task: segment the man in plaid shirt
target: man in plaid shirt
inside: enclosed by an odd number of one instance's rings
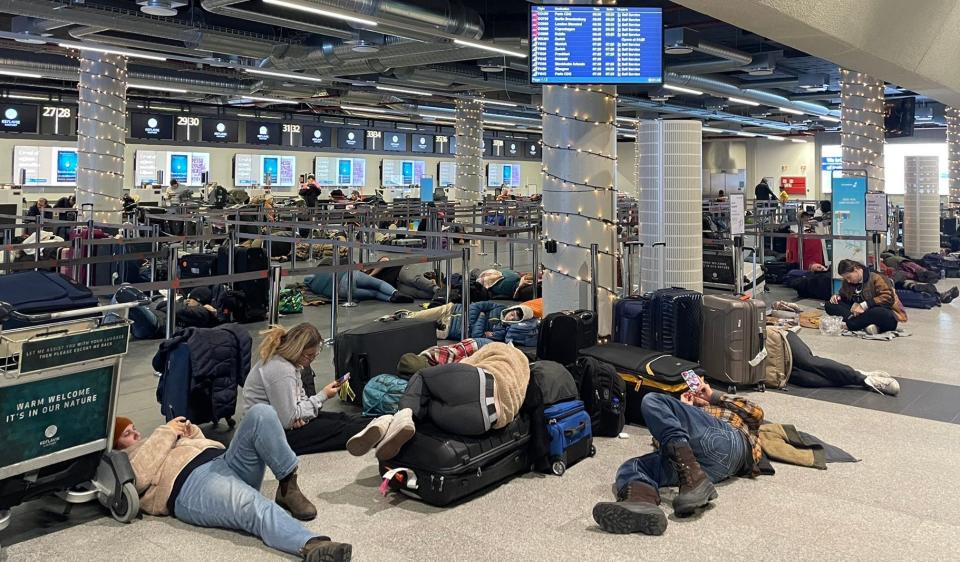
[[[660,536],[666,529],[667,519],[660,507],[659,488],[679,485],[679,493],[673,501],[674,513],[679,517],[689,516],[718,496],[714,484],[734,476],[754,476],[761,457],[758,433],[764,414],[761,408],[743,398],[714,392],[705,381],[697,393],[687,392],[679,400],[667,394],[654,393],[644,396],[641,405],[642,415],[658,446],[658,450],[626,461],[619,469],[616,478],[617,502],[601,502],[594,506],[593,515],[600,528],[611,533],[624,534],[637,532]]]

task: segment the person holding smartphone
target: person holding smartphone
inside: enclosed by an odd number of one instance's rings
[[[127,454],[135,474],[141,509],[146,513],[157,516],[170,515],[186,523],[198,526],[241,530],[258,537],[270,547],[299,556],[306,562],[344,561],[351,560],[352,545],[334,542],[307,529],[296,519],[311,520],[317,516],[316,508],[300,490],[297,484],[298,458],[282,438],[283,431],[275,410],[259,404],[247,411],[227,449],[218,442],[206,439],[201,430],[183,417],[178,417],[159,427],[148,437],[144,438],[129,418],[119,417],[115,419],[113,448]],[[275,502],[271,502],[260,493],[264,472],[268,466],[280,482]]]
[[[896,292],[882,275],[872,272],[863,264],[854,260],[844,259],[837,264],[837,271],[843,280],[839,293],[833,295],[825,306],[825,312],[829,315],[842,317],[847,329],[851,331],[864,331],[870,335],[897,330],[898,322],[906,320],[898,316],[894,309],[896,298]]]
[[[243,387],[243,399],[248,409],[258,404],[267,404],[276,410],[285,434],[287,442],[297,455],[325,452],[345,449],[347,440],[366,427],[368,420],[359,415],[321,411],[325,402],[336,395],[344,381],[340,380],[332,382],[313,395],[308,396],[304,389],[301,372],[315,360],[323,344],[323,338],[317,328],[308,323],[302,323],[288,330],[280,326],[275,326],[266,332],[259,350],[260,359],[252,368]]]
[[[762,455],[758,431],[765,415],[760,407],[739,396],[721,394],[713,391],[709,384],[701,379],[699,385],[687,383],[696,388],[676,399],[671,395],[653,392],[643,397],[641,404],[642,415],[655,441],[656,451],[626,461],[619,469],[616,476],[617,502],[600,502],[594,506],[593,517],[602,530],[617,534],[640,533],[654,535],[663,535],[668,521],[660,506],[659,488],[679,486],[679,492],[673,500],[674,513],[679,517],[691,516],[718,496],[714,484],[734,476],[756,476]]]

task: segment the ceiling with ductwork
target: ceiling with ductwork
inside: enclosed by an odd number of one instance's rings
[[[537,133],[540,87],[530,84],[527,63],[527,2],[513,0],[0,0],[0,96],[70,101],[76,98],[79,53],[88,48],[128,54],[130,102],[147,107],[226,113],[239,111],[361,118],[449,126],[456,97],[485,96],[491,127]],[[619,5],[652,5],[664,8],[666,88],[620,87],[619,116],[625,132],[633,118],[698,118],[715,133],[794,135],[837,127],[839,112],[838,65],[665,0],[621,1]],[[943,105],[920,95],[917,127],[943,125]],[[887,96],[913,96],[917,93],[889,84]]]

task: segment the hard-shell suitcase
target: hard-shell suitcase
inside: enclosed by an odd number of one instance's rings
[[[597,315],[591,311],[583,310],[572,311],[565,311],[548,314],[541,323],[537,346],[537,357],[542,360],[554,361],[563,365],[573,363],[578,355],[577,350],[596,345],[598,338]]]
[[[379,472],[389,484],[390,488],[435,506],[446,506],[505,481],[517,474],[530,471],[528,444],[530,439],[529,422],[525,416],[519,416],[504,429],[490,431],[481,437],[467,437],[444,433],[431,424],[418,421],[416,434],[393,459],[379,462]]]
[[[631,296],[617,301],[614,306],[614,317],[613,342],[643,347],[645,343],[649,346],[653,333],[653,317],[651,308],[652,304],[650,294]]]
[[[184,279],[191,279],[209,277],[217,275],[218,260],[218,256],[214,254],[188,254],[179,258],[178,262],[179,278]]]
[[[95,307],[99,305],[99,301],[88,288],[59,273],[29,270],[0,276],[0,301],[10,303],[15,311],[27,314],[49,313]],[[17,320],[11,319],[3,323],[3,328],[8,329],[30,325]]]
[[[393,320],[372,322],[337,334],[334,343],[334,358],[336,377],[340,377],[349,372],[351,376],[349,383],[355,395],[352,403],[359,404],[367,381],[375,376],[383,374],[397,374],[397,366],[401,356],[407,353],[419,353],[437,344],[435,322],[408,318]]]
[[[558,476],[562,476],[567,468],[585,458],[596,454],[596,450],[593,444],[591,417],[586,411],[582,400],[570,400],[551,405],[544,410],[544,415],[547,425],[547,431],[550,441],[549,445],[550,465],[551,471]]]
[[[735,392],[736,388],[755,385],[762,391],[765,371],[765,305],[762,301],[754,299],[745,300],[731,295],[708,295],[703,297],[703,326],[701,356],[701,363],[708,376],[715,380],[727,383],[731,392]]]
[[[701,313],[702,293],[680,288],[666,288],[654,292],[652,296],[652,321],[655,346],[647,345],[648,349],[654,349],[679,358],[694,361],[699,360],[700,346],[699,338],[702,320]]]
[[[691,370],[702,375],[702,371],[697,363],[689,361],[656,351],[615,343],[608,343],[581,350],[582,355],[612,365],[626,385],[626,422],[645,425],[641,409],[641,403],[644,396],[651,393],[663,393],[678,397],[689,389],[681,374],[685,371]]]

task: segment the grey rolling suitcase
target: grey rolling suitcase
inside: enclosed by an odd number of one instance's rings
[[[700,362],[709,378],[726,383],[730,392],[736,392],[737,387],[755,386],[758,390],[763,391],[766,353],[765,346],[765,303],[756,299],[743,300],[733,295],[704,295]]]

